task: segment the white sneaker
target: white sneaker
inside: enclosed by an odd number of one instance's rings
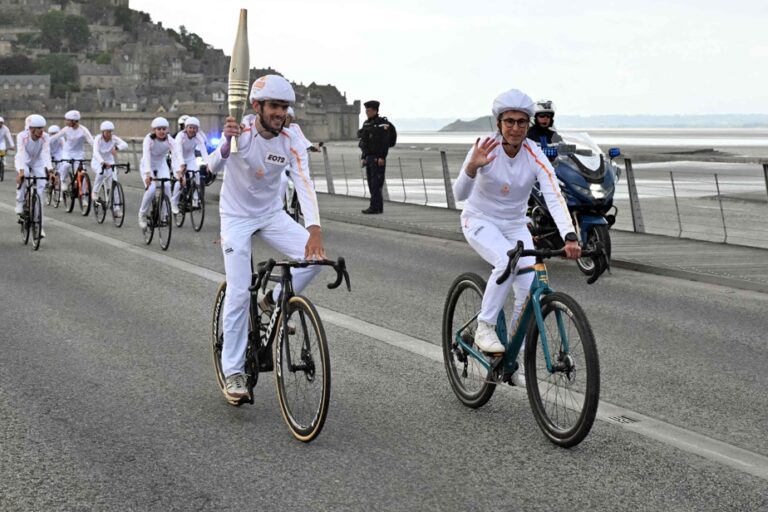
[[[489,353],[503,353],[506,349],[499,339],[495,329],[496,326],[483,321],[478,321],[478,327],[475,336],[475,344],[481,351]]]
[[[123,216],[122,215],[122,208],[118,207],[114,207],[114,212],[117,217]]]
[[[17,203],[15,207],[15,212],[17,215],[21,215],[23,212],[23,204],[21,203]]]
[[[178,215],[180,212],[179,208],[177,204],[172,204],[171,207],[172,212],[174,215]]]
[[[145,215],[139,214],[138,219],[138,223],[140,228],[142,229],[146,229],[148,225],[147,222],[147,216]]]
[[[46,236],[44,229],[41,229],[40,236],[41,238],[45,238]]]
[[[237,404],[243,400],[248,398],[249,394],[247,387],[246,376],[242,373],[237,373],[226,377],[224,393],[228,401],[231,403]]]

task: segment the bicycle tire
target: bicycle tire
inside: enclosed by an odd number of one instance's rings
[[[187,191],[183,186],[179,195],[179,205],[178,203],[179,214],[173,214],[176,227],[181,228],[185,221],[187,206]],[[173,184],[181,187],[181,181],[177,181]]]
[[[473,273],[465,273],[456,278],[449,289],[443,312],[442,343],[444,361],[450,384],[459,401],[469,408],[479,408],[489,401],[495,390],[496,384],[490,381],[487,369],[480,364],[456,342],[455,335],[460,327],[469,322],[480,310],[486,283],[481,277]],[[468,344],[473,344],[477,325],[476,317],[469,325],[462,336],[463,341]]]
[[[53,198],[54,208],[58,208],[60,205],[62,199],[61,178],[57,176],[54,180],[53,191]]]
[[[172,213],[169,200],[167,196],[163,196],[159,204],[156,216],[158,233],[162,250],[167,250],[170,244],[173,224],[172,219]]]
[[[108,206],[106,195],[106,185],[102,182],[97,193],[96,199],[93,203],[94,215],[97,223],[102,224],[105,219]]]
[[[42,214],[41,199],[37,191],[38,190],[33,190],[31,196],[30,220],[31,226],[33,248],[36,252],[40,246],[42,238]]]
[[[20,219],[20,231],[21,239],[24,245],[28,245],[31,230],[30,213],[30,208],[25,208]],[[29,205],[31,200],[29,196],[30,193],[28,189],[25,193],[24,206]]]
[[[78,193],[78,189],[75,178],[73,173],[69,172],[69,183],[65,192],[64,193],[64,201],[67,213],[71,213],[73,211],[75,202],[75,197]]]
[[[48,206],[52,203],[53,197],[53,180],[49,180],[46,184],[44,188],[45,198],[45,205]]]
[[[152,241],[154,233],[155,225],[157,217],[157,199],[153,197],[151,206],[149,211],[149,215],[147,219],[147,227],[142,228],[142,232],[144,240],[146,245],[149,245]]]
[[[295,438],[303,442],[310,442],[318,436],[326,420],[330,398],[331,378],[330,360],[326,335],[322,323],[315,307],[306,297],[296,295],[289,298],[287,307],[289,320],[293,318],[296,326],[293,334],[286,333],[283,327],[285,311],[280,312],[278,333],[274,345],[275,374],[277,391],[281,412],[285,421]],[[289,353],[293,369],[288,367]]]
[[[4,159],[0,158],[0,182],[4,181],[4,176],[5,170]]]
[[[191,221],[195,232],[198,232],[202,229],[205,217],[205,204],[204,199],[197,184],[193,183],[192,186],[187,203],[187,206],[190,212]]]
[[[112,198],[111,209],[114,225],[119,228],[123,225],[125,217],[125,213],[124,194],[122,186],[119,182],[115,181],[113,183]]]
[[[87,172],[83,172],[80,185],[78,193],[78,200],[82,216],[86,216],[90,213],[91,207],[91,183],[90,178]]]
[[[551,374],[546,368],[538,324],[532,319],[527,331],[524,360],[527,392],[535,419],[547,438],[556,445],[567,448],[577,445],[588,435],[594,422],[599,402],[600,374],[598,354],[593,332],[584,311],[571,296],[558,292],[546,295],[540,303],[553,365],[560,365]],[[561,332],[557,322],[558,312],[563,321],[563,331],[567,334],[569,350],[564,354]]]

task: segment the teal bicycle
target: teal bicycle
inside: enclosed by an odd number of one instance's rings
[[[517,273],[536,272],[531,290],[513,333],[508,337],[504,310],[500,312],[496,325],[497,333],[505,348],[505,353],[498,355],[482,353],[473,343],[486,282],[475,273],[463,273],[452,284],[446,300],[443,316],[442,345],[445,365],[452,389],[462,404],[472,408],[479,408],[489,401],[499,383],[514,385],[512,376],[518,369],[517,357],[525,340],[523,361],[527,393],[535,419],[547,438],[556,445],[567,448],[577,445],[589,434],[594,421],[599,401],[600,373],[598,354],[593,332],[586,315],[574,298],[551,289],[544,259],[564,255],[564,250],[526,250],[519,241],[517,247],[508,253],[510,263],[496,282],[500,284],[510,276],[520,257],[535,256],[537,261],[533,267],[522,269]],[[603,247],[597,246],[593,251],[582,251],[582,257],[591,257],[596,265],[587,283],[593,284],[608,267]]]

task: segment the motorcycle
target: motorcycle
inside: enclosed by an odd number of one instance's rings
[[[542,145],[542,151],[551,161],[575,228],[584,249],[591,250],[598,243],[602,243],[609,262],[611,254],[610,228],[616,221],[617,208],[613,204],[615,188],[621,174],[621,169],[613,160],[621,154],[619,148],[610,148],[608,158],[594,141],[585,133],[576,133],[563,136],[563,140],[556,145]],[[536,248],[558,249],[564,245],[556,225],[549,211],[537,182],[529,200],[530,229]],[[577,265],[581,272],[587,275],[592,275],[596,269],[593,258],[582,258],[577,260]]]

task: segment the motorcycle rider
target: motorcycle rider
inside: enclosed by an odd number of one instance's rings
[[[542,146],[548,145],[562,141],[562,137],[557,133],[554,127],[555,105],[551,100],[540,100],[536,102],[534,109],[534,118],[533,125],[528,129],[527,138],[531,139]],[[543,137],[547,142],[543,145]]]

